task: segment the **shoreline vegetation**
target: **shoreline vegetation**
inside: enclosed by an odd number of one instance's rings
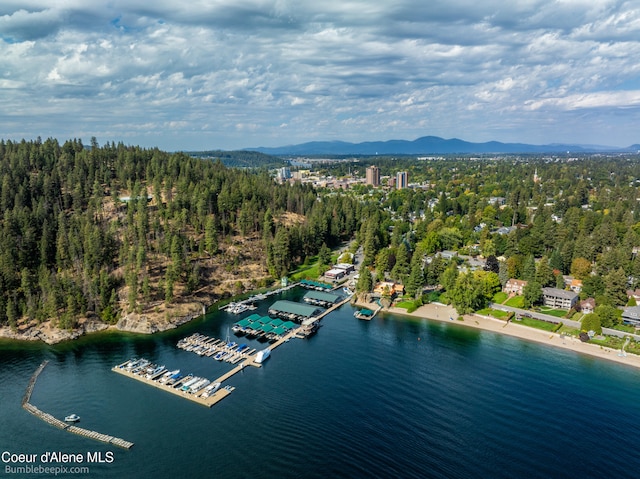
[[[630,353],[621,356],[618,350],[594,344],[583,342],[572,336],[547,331],[474,313],[462,316],[462,321],[454,307],[440,303],[429,303],[418,307],[414,312],[409,312],[405,309],[396,307],[385,308],[381,312],[400,316],[458,324],[462,326],[478,329],[564,349],[578,353],[627,365],[636,368],[640,368],[640,356]],[[118,328],[117,325],[106,325],[97,321],[88,321],[81,324],[75,330],[61,330],[48,324],[44,324],[30,328],[24,332],[15,332],[7,327],[0,328],[0,338],[21,341],[42,341],[50,345],[64,341],[76,339],[82,336],[101,331],[109,330],[145,334],[152,334],[173,329],[190,321],[200,316],[199,314],[190,314],[170,323],[165,323],[163,328],[156,327],[151,330],[135,330]],[[359,307],[367,308],[371,306],[365,302],[357,300],[352,305]]]
[[[401,316],[445,322],[453,322],[462,326],[488,331],[521,339],[564,349],[598,358],[604,359],[640,369],[640,356],[630,353],[623,356],[618,355],[620,351],[594,344],[583,342],[572,336],[559,334],[477,314],[468,314],[463,316],[463,320],[458,320],[458,314],[454,308],[440,303],[430,303],[421,306],[411,313],[402,308],[393,307],[380,311]],[[355,306],[367,308],[372,305],[357,300]]]

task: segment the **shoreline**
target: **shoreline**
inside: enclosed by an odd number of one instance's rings
[[[511,322],[507,322],[497,319],[475,314],[464,315],[464,321],[455,320],[459,315],[453,307],[438,303],[430,303],[417,308],[413,313],[408,313],[405,309],[393,307],[380,311],[397,315],[457,324],[463,326],[515,337],[521,339],[568,350],[640,369],[640,356],[628,352],[625,356],[618,356],[619,350],[608,348],[595,344],[585,343],[574,337],[568,336],[563,337],[559,334],[537,329]],[[357,301],[354,305],[366,308],[371,306]]]

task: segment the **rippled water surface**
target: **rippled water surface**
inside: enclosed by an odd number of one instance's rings
[[[230,326],[238,317],[217,312],[177,330],[150,337],[118,334],[101,334],[53,347],[0,342],[0,450],[21,453],[114,451],[114,461],[107,464],[90,464],[91,477],[214,477],[218,478],[357,477],[511,478],[516,477],[633,477],[640,468],[640,457],[635,446],[640,415],[640,374],[638,370],[512,338],[466,328],[456,323],[442,323],[382,315],[367,323],[353,319],[353,308],[347,305],[325,318],[318,334],[308,340],[293,340],[276,349],[262,369],[249,368],[227,382],[237,388],[231,395],[210,409],[112,372],[111,367],[131,357],[139,357],[214,379],[232,367],[176,348],[176,341],[194,331],[224,339]],[[20,407],[20,400],[31,375],[43,358],[50,361],[36,384],[31,403],[59,418],[74,412],[82,417],[81,426],[135,442],[133,449],[125,450],[63,432],[35,418]],[[304,292],[292,291],[286,298],[298,299]],[[261,314],[277,297],[262,302]]]

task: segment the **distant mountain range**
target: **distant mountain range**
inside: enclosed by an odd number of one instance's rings
[[[247,148],[248,151],[255,151],[271,155],[390,155],[451,154],[529,154],[552,153],[580,153],[611,152],[628,153],[640,151],[640,144],[635,144],[625,148],[591,145],[559,144],[535,145],[520,143],[504,143],[496,141],[481,143],[475,143],[457,139],[445,139],[433,136],[425,136],[412,141],[404,140],[375,141],[371,142],[353,143],[338,141],[319,141],[279,147],[269,147]]]

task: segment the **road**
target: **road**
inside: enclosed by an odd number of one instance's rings
[[[581,322],[564,318],[560,318],[546,314],[512,307],[500,304],[490,303],[489,306],[494,309],[509,312],[511,311],[517,314],[530,317],[544,321],[555,323],[562,323],[570,327],[581,329]],[[640,335],[632,334],[617,330],[608,328],[602,328],[603,334],[607,335],[620,337],[623,338],[629,336],[633,337],[636,340],[640,340]]]

